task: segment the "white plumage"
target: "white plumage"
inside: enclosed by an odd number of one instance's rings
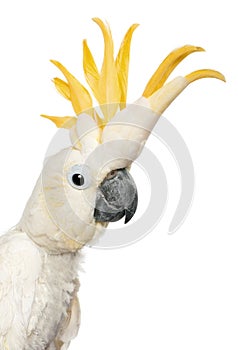
[[[79,253],[67,253],[58,255],[52,254],[47,254],[44,250],[39,247],[23,232],[13,229],[0,239],[0,349],[3,350],[35,349],[33,350],[52,349],[67,349],[70,340],[76,336],[79,325],[79,308],[76,294],[79,286],[77,275],[79,264]],[[63,343],[65,347],[61,347]]]

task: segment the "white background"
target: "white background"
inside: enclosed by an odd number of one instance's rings
[[[102,58],[102,40],[100,31],[90,18],[96,16],[110,21],[117,49],[124,33],[131,24],[136,22],[141,24],[135,33],[132,47],[128,102],[140,96],[149,78],[163,58],[173,49],[184,44],[200,45],[206,49],[206,53],[195,53],[179,66],[174,75],[186,74],[199,68],[212,68],[220,71],[226,76],[227,84],[211,79],[199,81],[190,86],[169,108],[164,115],[174,124],[186,142],[193,158],[196,178],[196,189],[192,208],[186,221],[174,235],[168,236],[167,231],[179,197],[180,186],[178,169],[166,148],[160,147],[153,150],[164,163],[169,187],[169,200],[165,215],[158,226],[147,237],[136,244],[122,249],[106,251],[85,248],[85,273],[81,274],[80,300],[82,311],[82,325],[77,339],[73,341],[70,348],[83,350],[100,349],[108,350],[135,349],[189,350],[238,349],[238,279],[237,180],[238,118],[237,111],[238,87],[237,12],[234,1],[155,1],[149,0],[138,2],[101,0],[97,1],[56,0],[40,1],[2,1],[0,7],[0,32],[1,40],[0,73],[1,104],[0,139],[1,158],[0,197],[1,212],[0,228],[2,233],[18,221],[40,171],[46,148],[55,132],[54,125],[38,116],[42,113],[57,115],[71,115],[71,106],[55,92],[50,79],[59,74],[54,66],[49,63],[49,58],[58,59],[83,81],[81,40],[86,37],[98,61]],[[141,212],[144,193],[149,192],[148,183],[141,183],[138,177]]]

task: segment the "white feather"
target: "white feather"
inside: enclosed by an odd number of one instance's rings
[[[76,335],[79,324],[79,309],[76,307],[77,303],[75,300],[78,288],[77,271],[79,267],[79,253],[71,253],[55,255],[46,253],[43,249],[39,247],[23,232],[12,230],[0,238],[0,346],[0,350],[18,350],[22,349],[26,350],[30,349],[39,350],[45,349],[50,346],[51,349],[56,349],[55,345],[58,339],[69,343],[72,338]]]

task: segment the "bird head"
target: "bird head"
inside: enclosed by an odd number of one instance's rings
[[[48,159],[43,169],[40,179],[24,213],[21,225],[39,244],[46,245],[63,250],[75,250],[88,242],[111,222],[124,218],[125,224],[131,219],[136,211],[138,198],[135,182],[129,172],[131,166],[143,149],[144,145],[160,116],[175,98],[191,83],[198,79],[207,77],[225,80],[223,74],[210,69],[202,69],[174,79],[167,83],[167,79],[180,62],[193,52],[205,51],[197,46],[186,45],[171,52],[159,66],[148,82],[140,98],[132,104],[127,104],[128,75],[130,54],[130,47],[132,36],[137,24],[131,26],[124,37],[116,58],[114,56],[113,40],[109,26],[98,18],[93,18],[94,22],[100,27],[104,40],[104,56],[101,69],[99,70],[86,41],[83,41],[83,67],[86,80],[91,90],[92,96],[84,85],[78,80],[58,61],[52,60],[53,64],[60,70],[66,80],[56,77],[53,81],[58,92],[72,104],[75,115],[62,117],[45,115],[41,115],[54,122],[57,127],[67,129],[71,140],[71,146],[62,150]],[[98,107],[93,106],[92,95],[98,101]],[[47,244],[45,238],[47,230]]]

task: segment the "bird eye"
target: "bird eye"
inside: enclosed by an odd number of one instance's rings
[[[85,181],[84,180],[84,176],[81,174],[77,173],[72,176],[72,180],[74,184],[74,185],[79,186],[83,186]]]
[[[86,165],[74,165],[70,170],[67,175],[68,181],[72,187],[76,188],[77,189],[84,189],[90,186],[91,182],[90,170],[89,169]]]

